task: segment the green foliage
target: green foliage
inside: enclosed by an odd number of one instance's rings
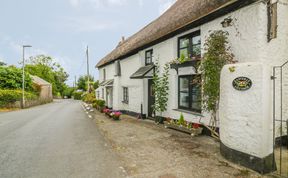
[[[73,94],[73,93],[75,90],[75,88],[71,87],[66,87],[64,91],[63,92],[63,96],[66,96],[68,98],[72,98]]]
[[[59,92],[62,97],[63,93],[67,86],[66,86],[65,82],[68,78],[69,75],[65,72],[63,68],[57,63],[55,61],[52,57],[43,55],[37,55],[39,56],[31,57],[29,63],[31,64],[26,65],[25,69],[29,74],[37,76],[43,79],[52,84],[52,91],[54,96],[57,96]]]
[[[88,93],[83,96],[82,99],[83,101],[89,104],[91,104],[95,102],[96,102],[96,97],[94,92],[90,93]]]
[[[1,60],[0,61],[0,66],[6,66],[7,64]]]
[[[77,83],[77,88],[80,90],[87,91],[88,83],[87,85],[88,80],[88,76],[86,75],[84,76],[80,76]],[[91,83],[93,84],[94,79],[91,75],[89,77],[90,85],[91,87]]]
[[[182,55],[181,53],[180,58],[178,58],[179,63],[181,64],[189,60],[188,59],[183,53]]]
[[[180,115],[180,117],[177,124],[180,125],[184,125],[185,123],[184,117],[182,112]]]
[[[99,87],[99,80],[98,80],[94,82],[93,86],[94,90],[98,89]]]
[[[22,89],[22,70],[13,66],[7,66],[9,67],[4,66],[0,66],[0,89]],[[25,90],[28,91],[33,91],[33,86],[31,77],[26,73],[25,76]]]
[[[75,91],[73,94],[74,100],[81,100],[82,98],[83,92]]]
[[[205,41],[205,49],[206,53],[205,53],[202,61],[200,67],[201,72],[202,70],[202,74],[203,84],[202,82],[203,90],[203,99],[204,109],[215,114],[218,108],[219,99],[220,91],[220,76],[221,70],[223,66],[229,63],[233,62],[233,55],[230,51],[228,40],[228,33],[220,30],[221,31],[216,31],[210,34],[209,38]]]
[[[105,100],[97,100],[96,102],[99,107],[104,107],[105,105]]]
[[[8,104],[12,104],[16,102],[17,101],[21,101],[22,99],[22,90],[0,90],[0,107],[4,107],[8,105]],[[37,99],[37,95],[36,95],[33,93],[29,92],[25,92],[25,98],[26,100],[30,100]]]
[[[153,77],[153,84],[155,99],[155,103],[153,106],[154,111],[160,113],[160,116],[162,116],[162,113],[167,110],[168,95],[169,87],[169,70],[170,68],[168,63],[165,64],[162,77],[161,75],[160,77],[160,67],[158,59],[155,64],[155,71]]]

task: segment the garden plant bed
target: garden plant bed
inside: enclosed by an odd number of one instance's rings
[[[181,125],[172,124],[168,122],[164,122],[164,127],[167,128],[168,128],[180,131],[182,132],[191,134],[192,136],[196,136],[201,134],[203,130],[204,129],[200,127],[198,128],[188,128],[184,127]]]

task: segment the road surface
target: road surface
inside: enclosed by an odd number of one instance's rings
[[[116,155],[112,153],[107,144],[91,119],[89,119],[79,102],[71,100],[57,100],[50,104],[40,106],[28,109],[5,113],[0,113],[0,178],[33,178],[50,177],[54,178],[59,177],[74,177],[119,178],[124,177],[120,168],[121,164]]]

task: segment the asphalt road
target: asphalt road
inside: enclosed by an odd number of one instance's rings
[[[124,177],[121,168],[121,164],[116,155],[111,152],[108,145],[100,134],[92,120],[87,116],[79,102],[70,100],[57,100],[50,104],[40,106],[29,109],[22,110],[6,113],[0,113],[0,178],[31,178],[35,177],[39,178],[43,177],[47,178],[66,177],[74,177],[119,178]]]

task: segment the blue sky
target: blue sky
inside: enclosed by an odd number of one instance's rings
[[[65,69],[70,74],[68,84],[72,85],[75,76],[86,74],[85,51],[86,46],[89,45],[90,51],[90,73],[96,78],[98,78],[98,72],[94,67],[99,60],[116,47],[122,36],[129,37],[163,13],[168,8],[176,1],[174,0],[2,0],[0,3],[0,59],[9,64],[19,65],[21,59],[22,53],[21,45],[26,44],[33,45],[32,49],[26,49],[27,57],[42,54],[50,55],[56,59]]]

